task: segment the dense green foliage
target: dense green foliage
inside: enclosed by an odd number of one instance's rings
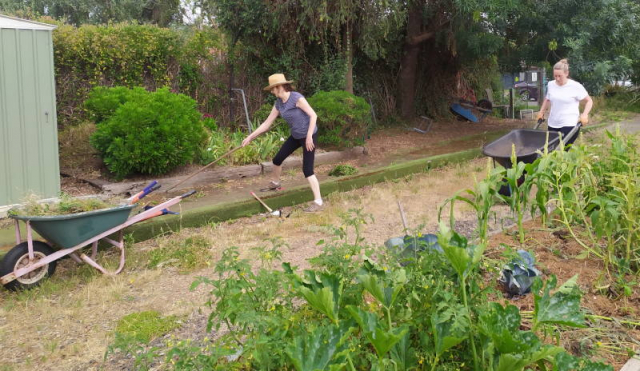
[[[318,126],[318,139],[320,143],[339,146],[353,145],[362,142],[368,127],[371,125],[371,119],[370,106],[363,98],[355,96],[345,91],[332,91],[330,92],[319,92],[308,98],[309,103],[318,116],[317,124]]]
[[[76,25],[87,24],[103,24],[127,21],[145,23],[152,23],[164,26],[174,23],[182,23],[182,12],[180,0],[0,0],[0,12],[25,16],[32,16],[37,17],[46,16]]]
[[[211,110],[217,106],[219,98],[215,96],[216,80],[208,81],[202,69],[206,66],[211,72],[217,69],[210,51],[220,47],[219,36],[215,30],[182,31],[146,25],[121,24],[106,26],[85,25],[78,27],[60,24],[53,33],[58,115],[61,125],[72,124],[83,118],[83,103],[91,89],[96,86],[123,86],[128,87],[145,86],[149,91],[165,86],[189,95],[198,101],[200,105]]]
[[[534,287],[535,311],[525,330],[517,307],[488,301],[491,290],[483,285],[483,274],[489,273],[482,259],[484,245],[474,245],[443,225],[438,240],[444,253],[428,250],[407,261],[388,251],[382,252],[367,245],[359,234],[368,217],[357,210],[352,210],[344,216],[345,225],[335,229],[335,240],[319,241],[323,253],[311,260],[314,268],[301,272],[285,262],[281,271],[272,269],[273,263],[281,259],[281,242],[275,240],[271,246],[254,249],[262,267],[253,270],[248,260],[241,259],[237,248],[227,248],[214,268],[214,278],[200,277],[192,286],[206,285],[211,291],[207,304],[211,309],[207,330],[215,329],[220,335],[215,340],[205,339],[202,344],[180,341],[136,352],[137,369],[147,369],[160,360],[171,369],[182,370],[248,370],[252,369],[305,370],[457,370],[464,369],[487,370],[574,370],[579,369],[612,370],[607,366],[574,357],[558,346],[546,344],[538,335],[559,331],[559,326],[582,327],[585,319],[579,309],[580,295],[575,276],[556,290],[555,276],[544,283],[538,281]],[[347,229],[355,231],[355,240],[347,239]]]
[[[638,79],[640,75],[640,66],[637,62],[640,56],[640,5],[637,1],[627,0],[597,0],[575,1],[554,0],[542,2],[534,0],[525,0],[513,15],[506,36],[508,42],[504,44],[504,50],[499,54],[501,61],[516,69],[523,63],[536,64],[545,61],[552,65],[561,58],[568,57],[572,76],[583,83],[591,95],[599,95],[612,80]]]
[[[96,108],[92,115],[105,120],[98,121],[96,131],[91,138],[91,143],[100,153],[108,169],[117,177],[121,178],[132,173],[153,174],[163,174],[179,166],[197,160],[206,137],[201,115],[196,108],[196,101],[184,95],[171,93],[166,87],[155,92],[147,92],[142,87],[130,90],[97,88],[91,93],[87,103],[88,109]],[[113,102],[125,101],[117,107]],[[110,113],[107,109],[116,109]]]

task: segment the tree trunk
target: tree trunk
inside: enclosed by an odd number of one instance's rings
[[[234,67],[235,59],[235,47],[236,41],[237,40],[233,39],[229,48],[229,53],[227,57],[227,65],[229,76],[228,91],[229,103],[229,126],[233,127],[235,120],[235,116],[234,93],[233,89],[235,84],[235,71]]]
[[[434,37],[435,32],[431,30],[426,31],[422,30],[422,7],[425,5],[421,2],[415,1],[410,6],[408,14],[407,29],[407,34],[404,47],[403,55],[401,60],[398,81],[400,113],[403,118],[409,118],[415,116],[415,103],[417,74],[419,57],[421,46],[424,42]]]
[[[352,94],[354,93],[353,86],[353,45],[351,39],[352,35],[349,24],[347,24],[345,41],[346,45],[345,51],[346,53],[346,68],[345,83],[346,81],[345,90]]]

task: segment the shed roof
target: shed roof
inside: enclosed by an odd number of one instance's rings
[[[27,20],[12,17],[0,14],[0,29],[4,28],[7,29],[16,29],[39,30],[53,30],[57,26],[48,24]]]

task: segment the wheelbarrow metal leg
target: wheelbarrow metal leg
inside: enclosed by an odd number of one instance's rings
[[[27,233],[28,251],[29,259],[30,263],[34,261],[35,258],[33,250],[33,245],[32,232],[31,228],[30,221],[26,222],[27,229]]]
[[[95,260],[97,256],[97,252],[98,244],[99,241],[94,241],[92,244],[92,246],[91,259]]]
[[[22,242],[20,228],[19,220],[17,219],[14,220],[15,224],[15,231],[16,241],[16,245],[20,244]]]
[[[82,260],[102,273],[106,275],[116,275],[121,272],[124,267],[125,261],[125,253],[122,238],[120,242],[105,237],[103,239],[119,249],[121,254],[120,255],[120,261],[119,266],[117,270],[113,272],[108,271],[94,260],[96,256],[92,256],[91,258],[84,254],[81,254],[80,257]],[[98,245],[95,242],[94,245]]]

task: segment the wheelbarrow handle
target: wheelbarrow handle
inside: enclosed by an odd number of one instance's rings
[[[161,186],[158,182],[154,180],[149,184],[141,191],[136,194],[130,198],[129,199],[130,204],[133,204],[137,202],[152,192],[155,191],[161,187]]]
[[[534,128],[534,130],[537,130],[542,124],[543,123],[547,120],[543,119],[539,119],[537,122],[537,123]]]
[[[566,145],[566,140],[570,139],[571,138],[576,135],[577,131],[581,128],[582,125],[579,121],[574,128],[565,136],[561,138],[563,142],[565,142]]]

